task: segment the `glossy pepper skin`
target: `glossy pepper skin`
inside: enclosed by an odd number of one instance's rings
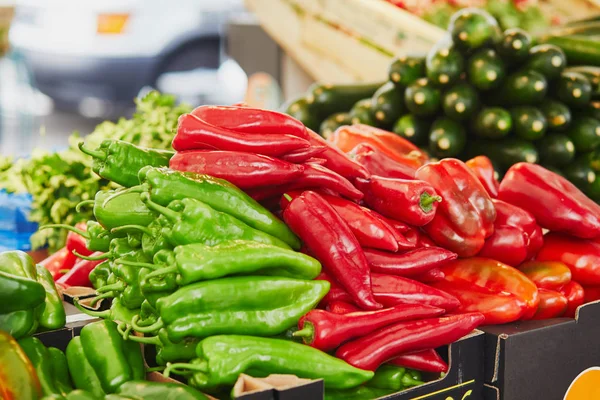
[[[499,183],[491,160],[485,156],[478,156],[465,162],[486,190],[491,198],[498,198]]]
[[[386,361],[404,353],[430,349],[454,342],[474,329],[484,321],[483,315],[476,313],[469,313],[414,321],[402,322],[388,326],[356,340],[348,342],[340,347],[334,355],[339,358],[358,368],[373,371]]]
[[[424,372],[438,373],[447,372],[449,368],[447,364],[433,348],[428,350],[423,350],[418,352],[401,355],[388,361],[389,364]]]
[[[111,238],[110,232],[103,227],[97,221],[91,220],[86,223],[86,229],[84,230],[82,226],[78,225],[74,227],[64,224],[50,224],[40,227],[40,229],[57,228],[61,228],[66,229],[86,239],[85,246],[88,250],[87,254],[78,250],[76,251],[80,254],[87,255],[91,255],[92,252],[101,251],[108,251]],[[62,268],[49,268],[54,276],[54,271],[57,271]],[[71,253],[73,252],[67,249],[67,253]],[[70,269],[73,265],[70,267],[61,269]],[[76,260],[75,256],[72,257]]]
[[[364,252],[372,272],[409,277],[417,276],[430,270],[433,268],[441,266],[446,262],[457,258],[456,254],[440,247],[424,247],[401,253],[391,253],[375,250],[365,249]]]
[[[364,201],[370,207],[387,217],[407,223],[416,226],[422,226],[428,224],[434,217],[439,204],[443,200],[437,194],[434,188],[426,182],[417,180],[409,180],[385,178],[376,176],[372,176],[370,180],[365,180],[357,179],[355,182],[356,186],[365,194]]]
[[[73,387],[70,376],[66,356],[60,349],[53,347],[47,347],[52,374],[54,379],[54,383],[59,392],[65,395],[73,391]]]
[[[564,295],[557,291],[540,288],[539,291],[540,301],[537,312],[532,319],[535,320],[539,320],[560,317],[565,313],[568,305],[568,299]]]
[[[552,290],[558,290],[570,282],[572,277],[571,270],[563,263],[555,261],[529,261],[518,266],[518,269],[528,277],[531,281],[535,283],[537,287]]]
[[[407,371],[405,368],[391,364],[384,364],[377,369],[373,378],[367,383],[368,387],[398,391],[423,384],[420,374],[415,371]]]
[[[492,199],[496,210],[496,219],[494,223],[495,227],[505,226],[509,226],[517,228],[524,232],[527,236],[528,240],[526,259],[530,259],[535,256],[543,244],[543,233],[532,214],[521,208],[498,199]]]
[[[119,191],[98,191],[95,197],[93,211],[95,219],[106,229],[109,230],[124,225],[128,225],[132,224],[146,226],[156,218],[155,214],[149,210],[147,206],[140,200],[139,194],[128,190],[123,190]]]
[[[78,259],[70,250],[65,247],[63,247],[39,263],[41,265],[49,270],[55,280],[60,278],[64,273],[72,268]]]
[[[374,146],[366,143],[360,143],[348,153],[349,157],[367,169],[371,175],[388,178],[403,179],[413,179],[417,168],[413,165],[412,160],[407,164],[402,163],[392,158]]]
[[[141,168],[151,165],[155,167],[168,166],[169,159],[175,154],[171,151],[141,148],[125,141],[107,139],[102,142],[98,148],[94,150],[86,148],[83,142],[79,143],[79,147],[82,152],[93,157],[93,171],[103,178],[114,182],[125,187],[130,187],[139,184],[137,175]]]
[[[165,206],[169,205],[174,200],[181,200],[187,198],[192,198],[203,202],[218,211],[226,213],[254,228],[269,234],[282,240],[296,250],[300,249],[300,241],[284,223],[238,188],[223,180],[204,175],[185,173],[159,168],[147,167],[140,171],[139,178],[142,185],[139,189],[150,193],[152,201]]]
[[[82,345],[80,336],[75,336],[69,343],[66,349],[66,355],[70,374],[75,388],[89,392],[94,396],[100,398],[104,397],[105,393],[97,373],[88,360],[86,354]]]
[[[29,278],[11,274],[0,270],[0,313],[8,313],[21,310],[33,309],[41,304],[45,301],[46,293],[43,286],[38,282]]]
[[[556,232],[562,232],[579,238],[590,239],[600,236],[600,206],[586,196],[574,185],[564,178],[538,165],[526,163],[518,163],[511,167],[500,184],[499,199],[520,207],[531,213],[541,227]]]
[[[296,198],[292,200],[283,213],[284,220],[322,264],[325,271],[327,271],[341,283],[351,296],[354,302],[362,308],[368,310],[373,310],[383,307],[374,299],[372,290],[368,264],[360,244],[345,221],[325,199],[313,191],[306,191]]]
[[[125,307],[121,302],[120,298],[114,298],[109,309],[101,311],[96,311],[85,308],[79,304],[78,300],[74,304],[81,312],[94,317],[103,319],[115,322],[121,322],[126,324],[131,325],[132,321],[135,316],[140,314],[140,309],[132,310]]]
[[[47,269],[39,265],[36,266],[38,282],[42,284],[46,293],[45,301],[40,314],[38,318],[40,326],[47,329],[56,329],[64,327],[66,322],[66,315],[62,301],[62,296],[59,294],[51,274]]]
[[[239,374],[251,369],[258,370],[265,373],[293,374],[301,378],[318,379],[323,379],[327,388],[341,389],[355,387],[367,381],[373,377],[373,372],[362,370],[351,366],[343,361],[311,347],[285,340],[237,335],[219,335],[204,339],[197,346],[197,358],[189,364],[174,364],[168,365],[164,373],[167,377],[171,372],[191,370],[193,374],[188,382],[191,386],[199,388],[213,388],[223,385],[231,385],[236,381]],[[234,355],[230,353],[233,348],[237,349]]]
[[[484,245],[484,240],[493,233],[496,216],[495,208],[489,196],[477,178],[463,162],[455,159],[445,159],[438,162],[425,165],[418,170],[415,177],[432,185],[442,200],[432,221],[425,226],[425,230],[431,239],[439,245],[456,253],[461,257],[469,257],[478,253]]]
[[[333,350],[346,341],[368,334],[378,329],[397,322],[439,316],[443,314],[445,310],[429,306],[413,304],[415,305],[400,305],[390,308],[366,312],[354,312],[342,315],[320,310],[312,310],[300,319],[298,326],[299,330],[293,333],[293,336],[302,338],[304,343],[323,351],[329,351]]]
[[[115,262],[111,270],[117,279],[117,284],[122,283],[122,289],[116,290],[122,305],[129,309],[139,309],[145,298],[141,292],[140,277],[142,270],[139,268]],[[136,263],[142,263],[150,261],[141,250],[139,250],[127,254],[120,258],[120,260]],[[105,286],[102,291],[103,292],[107,291]]]
[[[0,395],[2,399],[9,400],[38,400],[42,395],[42,390],[41,385],[34,368],[26,354],[13,337],[6,332],[0,330]]]
[[[304,169],[302,165],[295,164],[274,158],[257,154],[241,152],[213,150],[189,150],[177,153],[170,161],[169,166],[174,170],[208,175],[225,180],[240,188],[245,189],[263,186],[274,185],[297,178],[301,175]]]
[[[529,242],[527,234],[520,229],[512,226],[502,225],[504,226],[496,226],[492,235],[486,239],[484,246],[476,256],[496,260],[508,265],[515,267],[522,263],[527,258]]]
[[[335,314],[346,314],[361,311],[359,308],[352,304],[347,302],[337,300],[331,302],[327,304],[326,309],[328,311]]]
[[[176,383],[162,382],[153,382],[142,380],[137,380],[124,383],[117,389],[117,394],[127,397],[136,398],[141,398],[145,400],[196,400],[209,399],[204,394],[190,387]]]
[[[19,345],[23,350],[31,362],[34,367],[42,388],[42,392],[45,397],[53,394],[62,394],[56,384],[56,379],[54,375],[55,371],[53,370],[48,350],[38,338],[33,337],[29,337],[19,340]]]
[[[96,266],[104,261],[103,259],[91,260],[84,260],[82,259],[76,263],[74,267],[71,270],[56,281],[58,285],[66,287],[75,286],[80,286],[91,287],[90,274]],[[92,253],[92,257],[100,256],[105,253],[100,252]]]
[[[292,163],[296,163],[298,164],[306,162],[307,163],[317,163],[323,165],[328,161],[322,158],[318,158],[320,154],[326,150],[326,146],[317,146],[311,145],[311,147],[305,149],[301,149],[287,154],[281,157],[282,160]]]
[[[564,263],[571,271],[572,279],[584,286],[588,285],[592,286],[600,284],[600,244],[590,240],[583,240],[558,233],[551,232],[544,235],[544,244],[542,248],[538,253],[536,257],[536,261],[558,261]]]
[[[579,283],[572,281],[567,284],[558,290],[562,295],[566,297],[568,303],[566,310],[563,315],[564,317],[575,318],[577,308],[585,302],[585,292],[583,287]]]
[[[176,151],[203,149],[214,149],[230,151],[239,151],[276,157],[281,156],[296,150],[310,147],[310,143],[305,139],[287,134],[276,135],[261,133],[243,133],[213,125],[192,114],[185,114],[179,117],[177,132],[171,144]]]

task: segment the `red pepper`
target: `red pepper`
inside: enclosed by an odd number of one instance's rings
[[[388,178],[409,179],[414,179],[416,168],[412,165],[405,165],[390,157],[370,144],[361,143],[349,152],[349,156],[368,170],[371,175],[374,175]]]
[[[556,291],[540,288],[539,293],[540,300],[537,312],[532,319],[535,320],[540,320],[559,317],[563,315],[567,309],[568,301],[564,295]]]
[[[437,268],[434,268],[422,274],[416,276],[410,277],[413,279],[419,282],[426,283],[432,283],[440,281],[444,279],[445,278],[445,274],[444,273],[441,269]]]
[[[443,199],[436,192],[432,186],[425,182],[417,180],[408,180],[385,178],[376,176],[372,176],[370,180],[365,180],[357,178],[355,181],[356,187],[365,194],[364,201],[371,208],[385,216],[391,218],[416,226],[422,226],[430,222],[434,218],[439,202]]]
[[[287,154],[282,156],[281,159],[292,163],[300,163],[309,161],[313,162],[320,159],[314,159],[314,157],[322,153],[326,150],[326,146],[312,146],[305,149],[301,149]],[[318,162],[321,164],[325,164],[326,160],[322,159]]]
[[[403,322],[388,326],[356,340],[351,341],[343,345],[336,351],[335,356],[358,368],[374,371],[383,363],[405,353],[430,349],[454,342],[470,332],[484,321],[484,315],[477,313],[470,313],[415,321]]]
[[[407,250],[414,249],[418,245],[417,241],[410,240],[402,233],[414,228],[410,227],[404,223],[387,218],[378,213],[374,212],[373,211],[373,215],[378,219],[390,226],[395,239],[398,244],[399,250]]]
[[[566,311],[563,316],[571,318],[575,317],[577,308],[583,304],[585,300],[585,295],[584,288],[578,283],[574,281],[571,281],[560,289],[559,292],[566,297],[568,302]]]
[[[92,255],[93,251],[88,250],[86,243],[86,238],[81,235],[75,231],[69,231],[67,235],[65,247],[71,252],[75,251],[79,254],[86,256]],[[79,223],[74,227],[84,232],[87,228],[85,223]],[[77,259],[74,259],[72,266]]]
[[[550,232],[544,236],[544,245],[537,255],[535,260],[542,261],[558,261],[564,263],[571,271],[572,279],[583,285],[600,285],[600,244],[590,240],[585,240],[579,239],[558,233]]]
[[[528,277],[531,281],[535,283],[537,287],[552,290],[558,290],[570,282],[572,277],[571,270],[563,263],[555,261],[530,261],[520,265],[518,269]]]
[[[311,146],[326,146],[326,150],[318,155],[319,157],[327,160],[326,166],[331,170],[348,179],[359,178],[369,178],[370,175],[364,167],[352,160],[340,150],[330,144],[318,134],[307,128],[310,139],[309,139]]]
[[[465,162],[468,167],[469,167],[492,198],[496,198],[498,195],[499,183],[496,177],[496,173],[490,159],[485,156],[478,156]]]
[[[394,133],[367,125],[363,124],[357,124],[352,126],[362,131],[367,134],[377,138],[387,147],[392,149],[399,154],[406,155],[410,158],[418,159],[421,165],[425,164],[429,159],[428,155],[420,149],[414,144],[408,140]]]
[[[202,149],[213,149],[229,151],[239,151],[277,157],[300,149],[309,148],[311,144],[306,140],[295,136],[284,134],[278,135],[259,133],[242,133],[212,125],[191,114],[185,114],[179,117],[177,132],[172,142],[173,148],[178,151]]]
[[[600,300],[600,286],[583,286],[584,290],[584,302],[586,303],[598,300]]]
[[[366,312],[362,311],[346,314],[337,314],[321,310],[312,310],[300,319],[298,325],[299,331],[294,332],[293,336],[302,338],[305,344],[323,351],[331,351],[345,342],[368,334],[378,329],[398,322],[440,316],[445,313],[445,310],[423,305],[413,304],[409,305],[400,305],[390,308]]]
[[[423,232],[419,228],[409,227],[408,231],[404,233],[404,235],[408,242],[414,244],[417,248],[428,247],[438,247],[436,243],[435,243]]]
[[[420,275],[430,270],[435,267],[442,265],[447,261],[456,259],[457,255],[445,249],[438,247],[429,247],[416,249],[400,254],[388,253],[380,251],[368,249],[364,250],[366,257],[372,272],[410,277]]]
[[[439,355],[434,349],[430,349],[413,353],[401,355],[388,361],[389,364],[424,372],[437,373],[444,373],[448,371],[448,365]]]
[[[518,266],[527,258],[529,241],[527,234],[520,229],[515,227],[505,225],[503,226],[496,226],[493,235],[487,238],[483,247],[477,255],[481,257],[493,259],[512,266]]]
[[[342,301],[332,301],[331,303],[327,304],[326,310],[333,313],[338,314],[346,314],[361,311],[359,308],[350,303]]]
[[[304,169],[303,165],[294,164],[267,156],[256,154],[233,151],[195,150],[177,152],[171,159],[169,163],[170,168],[178,171],[200,173],[224,179],[242,189],[279,184],[283,181],[294,179],[302,175]]]
[[[484,315],[485,319],[485,325],[503,324],[513,322],[519,320],[527,310],[527,304],[517,297],[507,292],[497,292],[459,279],[455,279],[451,281],[442,281],[431,284],[432,286],[445,291],[453,295],[460,301],[461,305],[453,312],[458,313],[478,312]]]
[[[64,275],[64,271],[69,270],[75,265],[77,258],[70,250],[64,247],[40,262],[39,264],[45,267],[52,275],[55,281],[59,278]]]
[[[461,280],[490,290],[495,293],[510,293],[526,304],[526,308],[524,315],[525,319],[533,316],[538,307],[539,299],[537,287],[522,273],[514,268],[494,260],[475,257],[476,258],[462,259],[451,261],[441,268],[445,275],[445,280],[451,282],[457,280]]]
[[[564,178],[538,165],[527,163],[518,163],[511,167],[500,184],[499,199],[520,207],[531,213],[541,227],[551,231],[562,232],[581,238],[594,238],[600,236],[600,206],[586,196],[574,185]]]
[[[374,299],[372,290],[368,264],[361,247],[350,228],[335,210],[318,193],[307,191],[292,200],[284,212],[284,220],[322,264],[324,269],[332,274],[344,287],[352,297],[353,301],[363,309],[371,310],[383,307]]]
[[[494,227],[493,223],[496,217],[495,207],[484,188],[475,176],[463,162],[455,159],[445,159],[438,162],[425,165],[418,170],[415,177],[428,182],[433,186],[442,199],[435,216],[425,229],[431,239],[439,245],[456,253],[461,257],[469,257],[478,253],[484,245],[485,239],[493,234]]]
[[[92,287],[89,277],[90,272],[95,268],[95,266],[105,261],[105,259],[95,260],[84,260],[82,259],[75,264],[65,275],[59,278],[56,283],[66,287],[75,286],[79,286]],[[104,255],[104,252],[95,252],[89,257],[96,257]]]
[[[513,205],[498,199],[492,199],[496,210],[496,219],[494,223],[495,227],[506,225],[521,229],[528,236],[527,257],[526,259],[530,259],[535,256],[543,244],[543,233],[532,214],[519,207]]]

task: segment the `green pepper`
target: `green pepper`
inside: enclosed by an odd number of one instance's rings
[[[111,190],[109,191],[100,191],[96,193],[93,211],[95,219],[105,228],[109,230],[124,225],[128,225],[132,224],[146,226],[156,218],[156,217],[146,206],[140,199],[139,194],[125,190]]]
[[[48,224],[40,227],[40,230],[44,229],[55,228],[66,229],[76,233],[86,239],[86,248],[92,251],[108,251],[110,242],[113,236],[110,235],[110,232],[103,227],[97,221],[91,220],[86,223],[86,231],[77,228],[66,224]],[[78,208],[89,201],[85,201],[76,206]],[[89,202],[93,203],[95,201],[91,200]]]
[[[144,300],[140,308],[139,319],[141,321],[143,321],[144,325],[150,325],[154,323],[158,320],[159,315],[157,310],[151,304],[148,300]],[[138,323],[139,325],[139,320]]]
[[[23,350],[19,345],[15,339],[6,332],[0,331],[0,393],[3,399],[36,400],[42,396],[42,389],[34,367]]]
[[[343,361],[311,347],[286,340],[237,335],[219,335],[206,338],[199,343],[196,350],[197,357],[188,364],[182,363],[168,364],[164,372],[167,377],[171,372],[178,373],[192,371],[189,381],[190,385],[201,389],[206,388],[216,388],[222,385],[232,385],[237,379],[239,374],[250,370],[265,375],[272,373],[283,374],[292,374],[301,378],[316,379],[323,379],[327,388],[342,389],[355,387],[367,381],[373,377],[373,372],[359,369],[352,366]]]
[[[19,340],[19,344],[31,362],[34,367],[42,388],[43,395],[62,394],[56,385],[54,373],[48,350],[38,338],[32,337],[28,337],[23,339]]]
[[[130,309],[136,309],[140,307],[144,299],[140,286],[140,269],[138,268],[123,264],[114,263],[112,271],[119,281],[123,283],[124,287],[119,296],[122,305]],[[119,259],[129,262],[143,263],[144,262],[149,261],[141,250],[139,250],[125,255]]]
[[[76,390],[66,395],[66,400],[104,400],[105,396],[104,395],[100,396],[97,396],[89,392],[88,392],[81,390]]]
[[[132,381],[121,385],[117,392],[118,394],[122,395],[142,398],[145,400],[191,400],[208,399],[204,394],[190,387],[181,384],[162,382],[136,381]]]
[[[138,316],[141,310],[133,310],[129,309],[122,305],[120,300],[117,297],[112,300],[111,306],[108,310],[98,311],[90,310],[81,306],[81,304],[77,301],[74,302],[75,307],[76,307],[82,312],[88,315],[98,318],[106,319],[115,322],[121,322],[127,324],[131,324],[134,317]]]
[[[22,310],[32,309],[43,303],[46,295],[44,288],[41,284],[29,278],[19,276],[2,271],[0,271],[0,313],[7,313]]]
[[[239,240],[233,240],[210,246],[198,243],[178,246],[173,250],[175,262],[168,267],[157,270],[146,276],[147,279],[172,273],[178,273],[177,283],[182,286],[199,281],[219,278],[230,275],[246,275],[250,274],[292,277],[309,280],[315,278],[321,271],[321,265],[316,259],[298,252],[271,245],[249,241]],[[128,261],[117,260],[117,263],[128,265],[137,265]],[[137,264],[153,269],[153,265]]]
[[[47,347],[49,359],[55,383],[56,388],[64,395],[73,391],[73,388],[68,368],[68,363],[65,355],[60,349],[53,347]]]
[[[168,228],[171,224],[168,219],[161,215],[147,226],[135,225],[125,225],[111,230],[115,234],[120,234],[124,232],[138,231],[142,233],[141,240],[141,246],[144,253],[151,258],[159,251],[165,249],[172,249],[172,247],[165,237],[163,228]]]
[[[46,296],[42,312],[39,317],[39,325],[44,328],[49,329],[57,329],[65,326],[66,322],[66,314],[62,300],[62,298],[58,292],[51,273],[44,267],[40,265],[36,265],[37,269],[38,282],[42,284],[46,292]]]
[[[139,176],[142,191],[149,191],[152,201],[164,206],[168,205],[174,200],[180,200],[190,198],[201,201],[216,210],[231,215],[251,227],[271,235],[282,240],[296,250],[300,249],[301,243],[297,236],[283,222],[238,188],[226,181],[205,175],[174,171],[164,168],[158,168],[146,167],[141,170]]]
[[[39,323],[37,319],[40,311],[39,306],[32,310],[20,310],[4,314],[0,314],[0,331],[4,331],[17,339],[31,335],[36,332]]]
[[[89,275],[89,279],[94,289],[99,289],[107,285],[108,278],[112,272],[111,269],[111,260],[107,260],[99,264],[91,271]]]
[[[146,166],[163,167],[169,166],[169,161],[175,152],[165,150],[149,149],[139,147],[125,141],[108,139],[103,141],[96,150],[86,148],[83,142],[79,143],[79,147],[82,152],[93,157],[93,162],[92,167],[93,171],[101,177],[126,187],[130,187],[139,184],[138,175],[139,171]]]
[[[410,370],[397,366],[388,364],[384,364],[376,370],[373,379],[366,383],[366,386],[375,388],[392,390],[396,392],[407,388],[423,384],[420,374],[416,371]]]

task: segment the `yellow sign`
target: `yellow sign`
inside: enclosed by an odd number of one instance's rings
[[[596,400],[600,399],[600,367],[592,367],[582,372],[574,379],[566,393],[564,400]]]

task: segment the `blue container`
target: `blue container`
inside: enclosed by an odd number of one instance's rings
[[[29,221],[28,217],[31,209],[32,199],[29,194],[18,194],[8,193],[4,190],[0,190],[0,251],[13,250],[31,251],[30,236],[37,231],[38,227],[37,223]]]

